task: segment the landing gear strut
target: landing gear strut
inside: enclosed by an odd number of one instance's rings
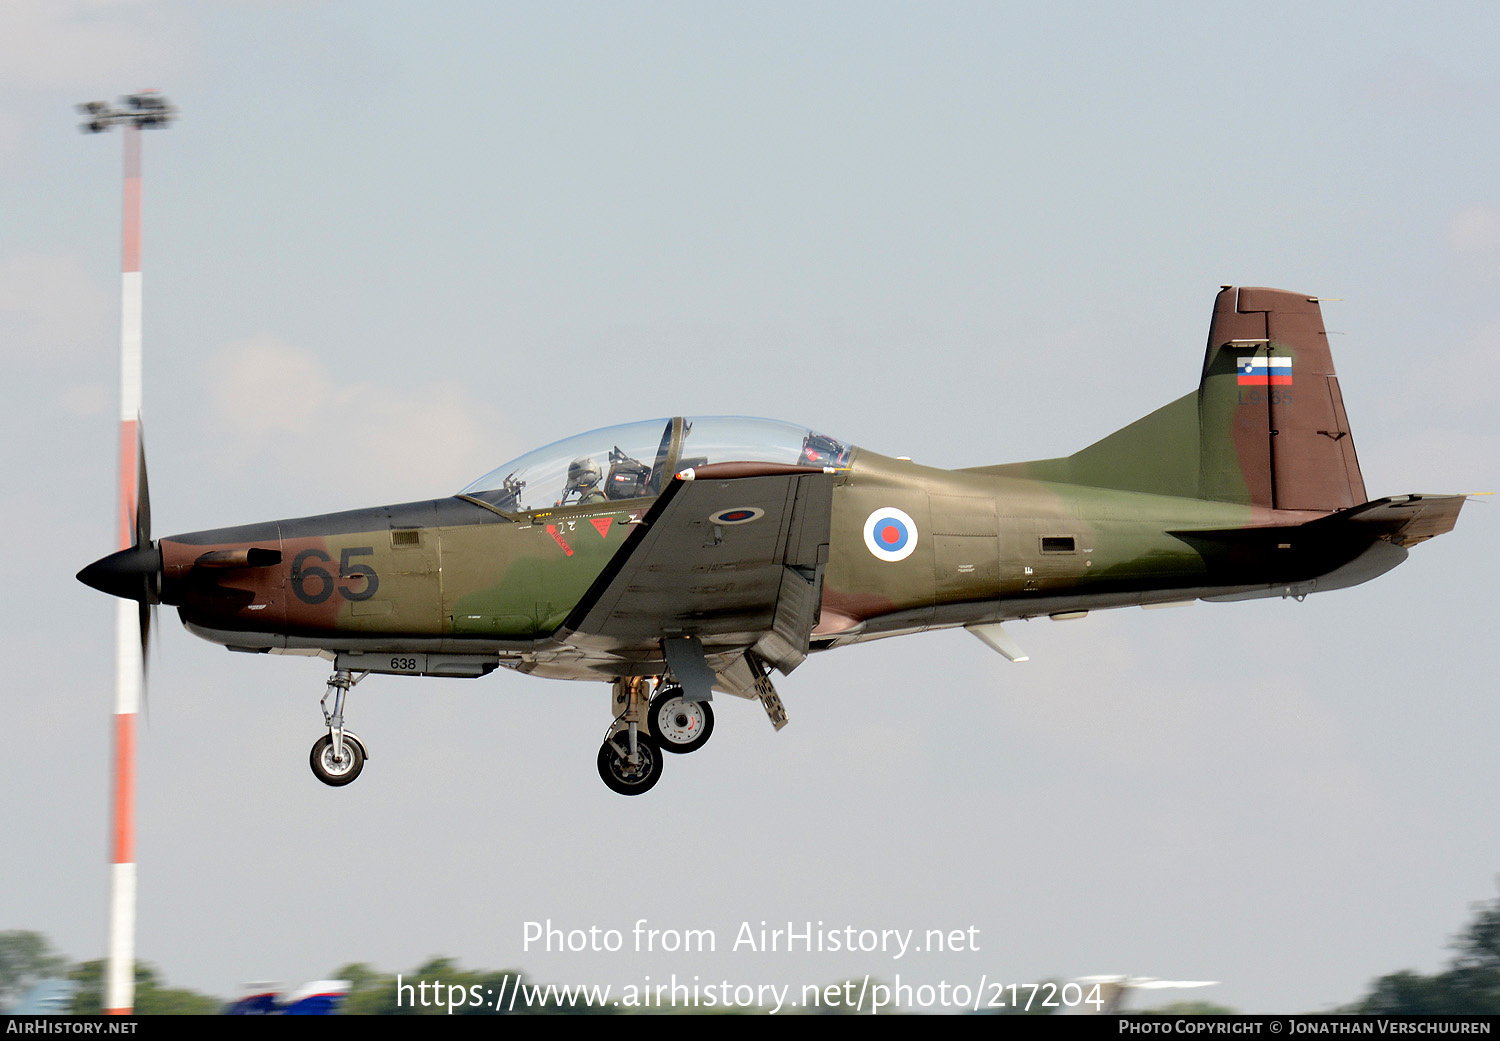
[[[345,700],[350,689],[370,673],[366,672],[356,676],[346,669],[337,669],[327,682],[327,688],[320,704],[329,733],[316,741],[310,754],[310,764],[315,777],[329,786],[345,786],[358,778],[368,754],[360,737],[342,727]],[[331,713],[325,702],[331,693],[334,697],[334,706]]]
[[[641,724],[646,720],[648,705],[645,681],[638,678],[623,678],[615,681],[612,698],[617,713],[609,734],[598,752],[597,763],[600,777],[611,790],[623,795],[638,795],[650,790],[660,778],[663,757],[660,746]]]

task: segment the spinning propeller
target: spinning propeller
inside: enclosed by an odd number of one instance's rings
[[[96,589],[124,599],[138,601],[137,613],[143,668],[149,634],[154,620],[155,608],[159,602],[162,562],[160,549],[150,539],[150,505],[143,433],[138,420],[131,424],[135,438],[135,473],[123,467],[121,476],[122,508],[122,540],[130,539],[126,547],[87,566],[76,575],[80,581]],[[132,432],[126,429],[121,436]],[[127,458],[122,450],[122,461]]]

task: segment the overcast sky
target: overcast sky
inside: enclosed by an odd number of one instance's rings
[[[1493,491],[1500,483],[1500,146],[1499,7],[1483,4],[1012,4],[451,4],[10,0],[0,7],[0,348],[4,353],[4,712],[0,736],[0,929],[39,929],[76,960],[104,955],[113,603],[72,576],[114,546],[121,139],[79,135],[73,103],[156,87],[182,108],[180,124],[145,138],[145,415],[156,535],[448,494],[508,458],[580,430],[669,414],[769,414],[922,463],[959,467],[1070,453],[1196,386],[1213,295],[1220,284],[1271,285],[1321,297],[1369,493]],[[866,974],[910,984],[1006,983],[1114,972],[1223,981],[1199,996],[1250,1011],[1316,1010],[1355,999],[1378,974],[1439,968],[1474,903],[1497,896],[1494,506],[1467,505],[1457,528],[1372,585],[1312,597],[1012,625],[1031,662],[1013,666],[961,631],[911,636],[818,656],[778,683],[792,723],[775,734],[756,705],[721,696],[713,742],[671,762],[650,796],[626,800],[604,789],[593,761],[609,717],[607,688],[504,674],[473,681],[372,677],[351,696],[351,722],[373,754],[358,784],[329,790],[308,771],[326,662],[228,654],[162,616],[139,755],[140,953],[175,983],[227,996],[246,979],[307,980],[359,959],[394,973],[437,954],[559,982],[827,983]],[[974,931],[978,951],[891,955],[731,951],[740,922]],[[524,922],[625,931],[620,953],[525,950]],[[714,930],[714,958],[631,951],[630,927]]]

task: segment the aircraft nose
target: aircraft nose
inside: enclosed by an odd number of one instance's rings
[[[113,553],[87,566],[77,574],[78,580],[91,587],[118,597],[149,603],[158,601],[162,574],[162,555],[158,545],[147,543]]]

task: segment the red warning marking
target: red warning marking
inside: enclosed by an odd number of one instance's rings
[[[572,548],[558,531],[555,525],[549,524],[545,526],[547,532],[564,551],[566,556],[571,556],[573,552]]]
[[[590,519],[592,524],[603,538],[607,538],[608,532],[612,524],[612,518],[604,517]]]

